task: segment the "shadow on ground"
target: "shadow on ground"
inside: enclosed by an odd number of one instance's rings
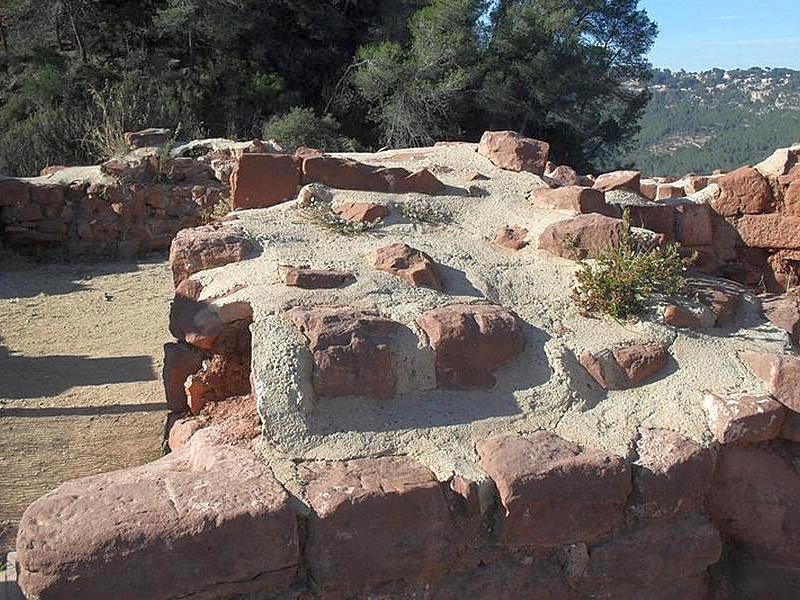
[[[148,381],[156,380],[156,376],[151,357],[146,355],[134,356],[93,358],[84,356],[60,355],[37,357],[29,357],[16,354],[0,343],[0,399],[30,399],[57,395],[72,387]]]

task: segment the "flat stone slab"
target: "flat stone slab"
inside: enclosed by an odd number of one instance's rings
[[[33,503],[23,516],[17,545],[21,585],[28,595],[46,598],[113,598],[117,599],[172,598],[192,593],[217,597],[237,591],[245,592],[260,589],[283,590],[293,580],[299,561],[299,538],[295,514],[288,505],[289,497],[266,465],[249,452],[231,447],[212,446],[201,433],[195,435],[187,448],[144,466],[70,481]]]

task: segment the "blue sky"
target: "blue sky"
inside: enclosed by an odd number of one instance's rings
[[[800,0],[641,0],[640,4],[659,25],[659,35],[649,57],[654,66],[691,71],[704,70],[716,67],[725,69],[744,68],[755,66],[800,68]]]

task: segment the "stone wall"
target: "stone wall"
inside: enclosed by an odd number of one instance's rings
[[[691,311],[673,303],[635,325],[588,319],[569,306],[564,283],[575,273],[573,260],[619,241],[623,209],[629,207],[633,223],[699,253],[703,270],[751,278],[771,264],[752,260],[744,241],[750,209],[785,218],[786,189],[770,190],[770,202],[752,199],[765,189],[751,171],[720,180],[689,196],[647,201],[639,173],[614,173],[593,180],[544,165],[547,146],[507,134],[481,147],[498,170],[490,177],[469,170],[474,148],[461,148],[451,164],[411,170],[304,152],[291,156],[257,151],[233,167],[234,202],[272,208],[238,213],[224,220],[177,233],[169,255],[176,288],[169,322],[174,341],[165,345],[164,378],[172,453],[149,465],[67,483],[34,503],[23,516],[17,547],[21,586],[32,598],[222,598],[251,593],[280,598],[682,598],[794,598],[800,593],[800,473],[800,359],[796,355],[800,315],[792,296],[764,299],[769,325],[756,300],[730,281],[693,275]],[[366,444],[376,422],[363,417],[412,406],[416,399],[447,407],[433,424],[422,411],[386,446]],[[330,214],[377,227],[374,236],[324,238],[318,225],[299,218],[307,195],[313,203],[335,203]],[[430,192],[453,213],[450,225],[419,222],[407,208]],[[305,187],[292,205],[282,202],[301,184],[321,181],[340,190],[367,189],[372,203],[320,186]],[[433,173],[450,173],[452,185],[458,168],[463,181],[485,181],[485,194],[443,184]],[[597,431],[558,429],[564,420],[585,418],[598,407]],[[611,430],[630,431],[630,440],[615,452],[601,446]],[[452,451],[458,468],[443,470],[421,459]],[[706,391],[701,386],[733,387],[760,380],[761,392]],[[465,414],[485,422],[467,434],[457,426]],[[570,406],[531,421],[524,419],[561,401]],[[542,178],[526,199],[509,194],[532,181]],[[542,253],[527,242],[529,227],[537,235]],[[357,408],[338,416],[325,405]],[[473,403],[474,411],[456,414],[459,403]],[[302,253],[312,264],[285,264]],[[485,411],[500,399],[508,412]],[[465,287],[467,265],[479,270]],[[702,443],[682,432],[702,430]],[[433,150],[414,154],[432,162]],[[343,268],[319,266],[336,259]],[[680,405],[681,394],[699,396]]]

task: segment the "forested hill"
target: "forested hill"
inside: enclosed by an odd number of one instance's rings
[[[778,147],[784,147],[800,141],[800,70],[751,68],[746,70],[725,71],[718,69],[698,73],[674,72],[656,69],[651,83],[652,99],[640,122],[641,130],[632,150],[622,156],[621,162],[630,163],[651,175],[680,175],[690,172],[709,172],[716,168],[727,169],[759,161]]]

